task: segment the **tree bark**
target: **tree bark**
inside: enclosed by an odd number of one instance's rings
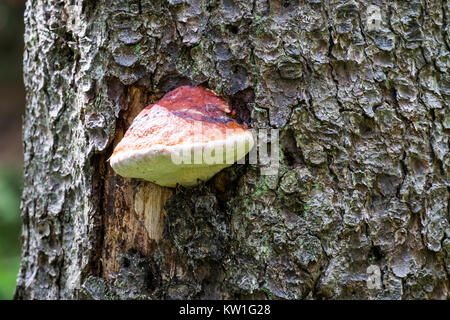
[[[138,1],[28,0],[25,15],[24,79],[28,97],[23,127],[25,164],[22,206],[23,232],[22,260],[15,297],[19,299],[205,299],[257,298],[296,299],[444,299],[449,297],[450,244],[449,67],[448,0],[387,1],[337,0],[142,0]],[[148,196],[153,184],[115,175],[107,161],[113,149],[139,111],[179,85],[204,85],[229,99],[239,119],[253,128],[278,128],[280,136],[280,168],[277,176],[263,176],[258,165],[235,165],[219,173],[213,179],[195,188],[162,189]],[[148,229],[161,220],[162,237],[158,240]],[[146,207],[161,211],[161,217],[148,215]]]

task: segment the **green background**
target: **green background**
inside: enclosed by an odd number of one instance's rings
[[[13,297],[20,260],[20,200],[22,185],[22,175],[23,159],[21,139],[21,120],[24,108],[24,93],[22,71],[23,43],[23,13],[25,4],[25,0],[0,0],[0,128],[0,299],[12,299]]]

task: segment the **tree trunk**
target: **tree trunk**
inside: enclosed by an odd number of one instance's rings
[[[448,19],[450,12],[447,0],[388,1],[336,0],[139,0],[71,0],[28,0],[25,15],[25,47],[24,68],[27,102],[24,124],[25,179],[22,203],[23,234],[22,260],[15,297],[19,299],[139,298],[148,299],[204,298],[369,299],[444,299],[449,297],[450,243],[449,210],[450,170],[449,143],[450,121],[449,98],[450,92]],[[277,175],[262,175],[260,165],[235,165],[219,173],[213,179],[195,188],[159,189],[148,182],[116,176],[107,161],[113,149],[140,110],[180,85],[204,85],[229,99],[239,119],[253,128],[272,128],[280,131],[280,166]],[[159,241],[153,233],[163,232]]]

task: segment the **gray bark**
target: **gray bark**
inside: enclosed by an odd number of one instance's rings
[[[25,16],[25,47],[24,68],[27,104],[24,122],[25,182],[22,202],[23,238],[22,261],[16,289],[17,299],[137,298],[150,299],[190,298],[385,299],[444,299],[449,297],[450,243],[449,211],[450,169],[449,146],[450,119],[449,36],[448,32],[449,2],[444,0],[387,1],[337,0],[224,0],[88,1],[28,0]],[[167,202],[163,237],[157,244],[147,236],[132,203],[143,182],[114,175],[106,161],[133,118],[143,107],[161,97],[165,92],[185,84],[206,86],[230,99],[239,118],[254,128],[280,128],[281,158],[277,177],[262,176],[257,165],[233,166],[197,188],[177,189]]]

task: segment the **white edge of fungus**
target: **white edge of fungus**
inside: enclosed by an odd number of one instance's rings
[[[229,136],[225,139],[207,142],[187,143],[170,146],[160,145],[155,145],[143,150],[123,150],[110,157],[110,164],[114,171],[123,177],[136,178],[140,178],[163,186],[174,187],[177,183],[186,186],[196,185],[200,179],[205,181],[224,168],[230,166],[235,162],[243,158],[251,150],[254,145],[253,137],[250,131],[246,131],[242,134],[236,134]],[[197,152],[203,152],[205,149],[212,150],[216,148],[221,148],[226,154],[225,163],[219,163],[207,164],[203,162],[198,164],[175,164],[172,160],[172,154],[179,154],[185,150],[189,150],[195,154]],[[236,151],[244,149],[242,154],[236,155]]]

